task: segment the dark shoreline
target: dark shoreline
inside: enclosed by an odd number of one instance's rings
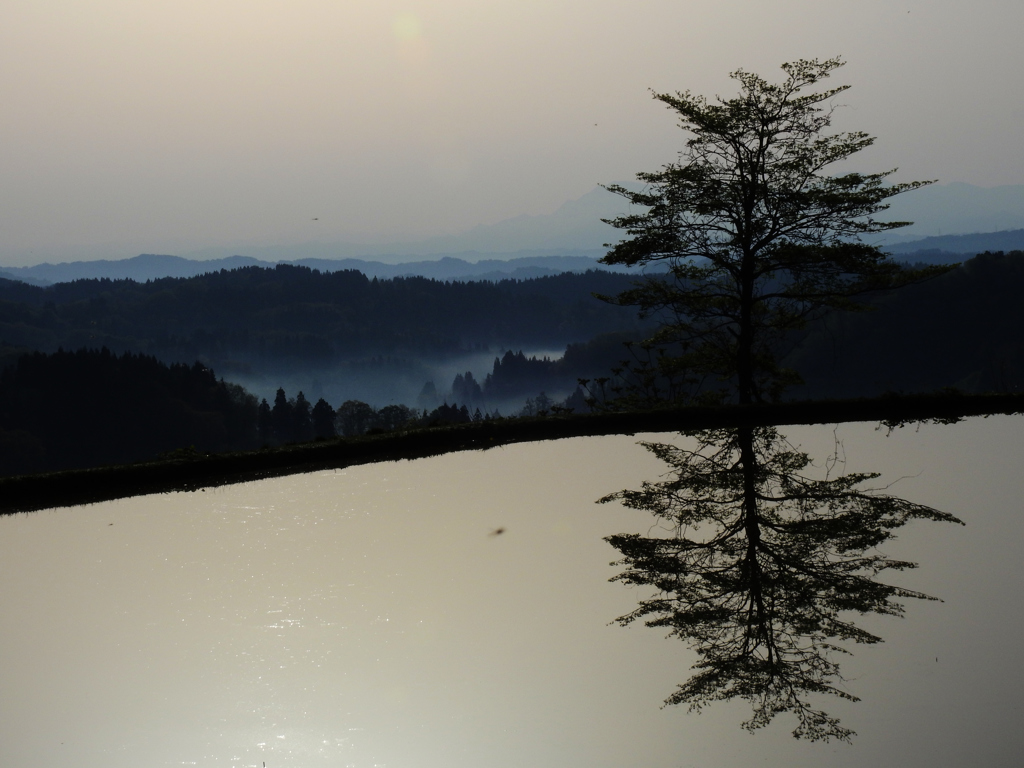
[[[872,421],[890,425],[927,421],[954,421],[963,417],[1024,413],[1024,394],[971,395],[952,392],[920,395],[889,395],[878,398],[746,406],[697,407],[640,412],[549,416],[542,418],[480,422],[286,446],[275,449],[15,477],[0,479],[0,515],[95,503],[146,494],[196,490],[287,475],[385,461],[409,460],[460,451],[481,450],[508,444],[579,437],[650,432],[672,432],[721,427],[812,424]]]

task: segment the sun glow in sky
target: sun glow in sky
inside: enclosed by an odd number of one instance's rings
[[[421,29],[419,20],[414,14],[408,13],[401,13],[396,16],[394,20],[394,32],[396,37],[401,41],[410,41],[419,39],[421,36]]]
[[[0,27],[0,266],[79,258],[123,258],[143,252],[185,253],[202,247],[333,241],[394,242],[453,232],[523,214],[547,213],[603,182],[623,180],[674,159],[682,136],[648,89],[730,95],[736,90],[726,74],[741,67],[775,79],[784,60],[842,55],[849,63],[834,80],[852,85],[837,116],[837,128],[867,130],[880,140],[863,158],[865,170],[901,169],[900,176],[988,185],[1024,183],[1024,155],[1019,151],[1024,55],[1016,35],[1024,25],[1024,5],[1014,0],[813,1],[677,0],[496,0],[484,4],[467,0],[289,0],[149,0],[8,0]]]

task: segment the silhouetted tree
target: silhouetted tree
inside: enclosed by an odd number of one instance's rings
[[[417,406],[422,409],[428,410],[436,406],[439,399],[434,382],[429,380],[424,385],[417,398]]]
[[[479,402],[482,397],[482,392],[480,384],[475,380],[471,371],[467,371],[465,374],[457,374],[452,385],[452,397],[454,401],[470,405]]]
[[[301,390],[292,404],[292,439],[298,442],[306,442],[312,439],[314,435],[313,424],[311,414],[311,406]]]
[[[543,415],[550,411],[554,404],[550,397],[547,396],[544,392],[540,392],[534,400],[535,407],[539,415]]]
[[[324,398],[320,398],[313,408],[311,416],[314,437],[328,439],[336,436],[335,421],[336,415],[335,411]]]
[[[679,116],[680,126],[691,134],[678,162],[636,177],[645,184],[641,192],[610,184],[607,188],[646,210],[607,221],[630,235],[604,256],[603,263],[634,266],[665,262],[671,271],[646,277],[632,288],[606,301],[639,307],[641,315],[659,319],[658,331],[644,342],[645,348],[671,351],[639,363],[672,381],[684,376],[718,398],[731,397],[741,404],[776,398],[799,378],[779,365],[778,352],[781,339],[827,308],[858,309],[866,306],[857,299],[867,293],[906,284],[947,271],[951,266],[907,270],[889,259],[879,247],[861,242],[861,236],[905,226],[910,222],[880,222],[871,217],[887,209],[886,199],[930,182],[886,183],[891,172],[864,174],[848,170],[832,177],[823,171],[870,146],[875,139],[861,132],[826,134],[834,107],[822,107],[849,86],[804,93],[843,64],[838,59],[801,61],[782,65],[787,79],[776,85],[740,70],[730,75],[741,84],[739,97],[713,103],[689,92],[654,95]]]
[[[834,656],[845,651],[838,642],[877,643],[882,639],[844,617],[850,613],[900,615],[904,612],[896,598],[935,599],[918,592],[881,583],[874,578],[885,571],[913,568],[913,563],[888,558],[876,550],[910,519],[961,522],[951,515],[861,486],[879,475],[860,473],[816,480],[803,474],[811,459],[785,442],[772,427],[748,431],[724,429],[694,433],[695,449],[644,442],[645,447],[671,467],[670,479],[605,496],[600,502],[618,501],[631,508],[649,511],[663,522],[669,536],[621,534],[606,539],[622,553],[627,570],[614,579],[628,584],[654,587],[657,594],[617,621],[624,626],[641,619],[689,643],[700,656],[695,675],[666,700],[666,704],[686,704],[698,711],[710,702],[740,697],[751,701],[754,715],[743,726],[751,730],[768,725],[777,714],[789,711],[798,717],[797,738],[849,740],[852,733],[835,718],[810,706],[805,697],[820,693],[857,700],[834,684],[843,680]]]
[[[460,407],[455,404],[450,405],[444,403],[433,411],[423,418],[429,424],[450,424],[467,423],[472,420],[467,407],[464,405]]]
[[[523,407],[519,412],[519,416],[525,417],[542,416],[550,412],[555,404],[553,400],[542,391],[535,397],[527,398]]]
[[[279,442],[287,442],[292,440],[294,431],[293,409],[283,388],[279,388],[276,393],[274,405],[271,412],[271,417],[275,439]]]
[[[887,199],[923,183],[885,184],[888,173],[826,175],[823,170],[871,145],[874,139],[860,132],[826,135],[833,109],[820,107],[847,87],[803,94],[842,65],[834,59],[783,64],[786,80],[777,86],[742,70],[732,75],[741,85],[740,96],[713,104],[688,92],[654,96],[679,114],[681,126],[692,134],[679,161],[658,172],[637,174],[647,186],[638,193],[613,184],[609,189],[648,210],[608,221],[632,236],[607,252],[605,263],[637,265],[666,261],[671,272],[648,277],[610,301],[639,307],[642,315],[658,318],[660,327],[641,347],[642,355],[624,366],[627,408],[666,398],[684,402],[703,388],[706,399],[746,404],[775,399],[799,377],[778,363],[781,339],[827,309],[864,309],[861,296],[940,274],[948,268],[903,269],[859,237],[906,225],[874,221]],[[809,457],[786,447],[773,429],[743,428],[695,433],[696,451],[653,444],[647,447],[673,467],[674,479],[605,497],[654,514],[667,522],[673,535],[661,539],[628,534],[609,537],[629,568],[618,580],[656,587],[657,595],[620,620],[624,625],[642,617],[690,643],[701,656],[696,674],[666,701],[698,709],[715,700],[749,698],[755,711],[746,728],[761,728],[783,711],[798,716],[797,738],[848,740],[853,733],[823,711],[812,709],[804,697],[818,692],[853,698],[833,685],[842,678],[832,656],[841,641],[876,642],[880,639],[839,616],[848,612],[900,614],[893,597],[926,597],[873,580],[882,571],[912,566],[867,552],[892,537],[892,531],[914,517],[954,521],[954,517],[895,498],[855,489],[875,475],[851,475],[817,482],[802,475]],[[696,539],[693,529],[711,526],[711,533]]]
[[[399,429],[415,419],[416,415],[411,409],[404,405],[398,404],[391,404],[380,409],[376,412],[374,423],[375,427],[387,431]]]
[[[265,444],[271,442],[274,438],[274,431],[271,407],[265,398],[263,398],[258,408],[257,423],[257,429],[259,437]]]
[[[362,435],[373,426],[375,412],[373,408],[365,402],[350,400],[344,402],[336,411],[336,422],[338,430],[343,435],[347,437]]]
[[[577,386],[571,395],[566,398],[563,407],[572,412],[577,413],[586,413],[590,411],[590,407],[587,402],[587,396],[581,386]]]

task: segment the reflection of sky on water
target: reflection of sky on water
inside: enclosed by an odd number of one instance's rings
[[[0,764],[21,767],[249,766],[530,767],[879,766],[1011,765],[1020,753],[1024,673],[1017,654],[1024,613],[1019,558],[1024,420],[1015,416],[896,432],[887,438],[868,424],[840,427],[851,471],[883,470],[901,495],[958,514],[968,527],[914,523],[888,552],[922,561],[921,569],[897,576],[902,584],[941,596],[946,603],[910,603],[907,620],[870,619],[887,641],[846,661],[850,689],[865,701],[828,703],[859,735],[853,747],[795,743],[784,721],[752,737],[738,728],[744,705],[715,706],[699,716],[657,706],[685,676],[693,655],[655,630],[607,626],[634,604],[636,593],[607,581],[614,552],[600,538],[612,532],[648,530],[645,515],[592,502],[605,493],[655,478],[663,469],[628,437],[571,440],[287,478],[197,493],[157,496],[0,520]],[[832,445],[832,429],[823,427],[785,430],[822,459]]]

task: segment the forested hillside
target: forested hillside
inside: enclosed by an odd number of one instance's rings
[[[241,365],[263,369],[326,365],[340,360],[379,355],[421,357],[450,355],[472,350],[518,346],[560,347],[602,333],[637,326],[632,311],[593,300],[593,292],[616,293],[628,285],[631,277],[596,271],[520,281],[458,283],[412,277],[373,281],[356,271],[323,273],[304,267],[280,265],[273,269],[251,267],[188,278],[169,278],[148,282],[83,280],[42,288],[0,279],[0,343],[45,351],[85,347],[148,353],[168,362],[201,359],[222,371]]]
[[[628,354],[622,343],[643,336],[630,312],[595,300],[590,292],[614,293],[622,287],[622,277],[601,272],[495,284],[451,284],[419,279],[367,280],[358,273],[319,274],[306,268],[278,267],[146,283],[83,281],[40,289],[20,283],[0,283],[0,475],[153,459],[160,453],[193,446],[202,452],[241,449],[405,425],[490,418],[499,404],[505,414],[542,412],[558,406],[586,410],[581,392],[566,400],[580,378],[607,376]],[[791,390],[790,399],[869,397],[889,392],[916,393],[952,387],[968,392],[1021,392],[1024,382],[1024,252],[982,254],[944,276],[873,299],[874,311],[829,315],[796,338],[784,363],[799,371],[806,384]],[[432,397],[383,405],[343,396],[330,403],[318,393],[286,395],[282,385],[263,402],[236,385],[219,380],[201,356],[252,354],[254,360],[272,359],[283,371],[318,359],[383,349],[421,354],[488,346],[497,340],[550,343],[591,335],[588,341],[570,343],[560,358],[535,357],[511,348],[501,354],[479,355],[489,363],[430,385]],[[76,351],[38,352],[61,344]],[[123,355],[103,346],[115,339]],[[154,350],[170,358],[171,365],[153,356]]]
[[[26,354],[0,373],[0,475],[130,462],[156,458],[160,453],[191,446],[205,452],[258,447],[256,399],[236,385],[217,380],[212,371],[199,364],[166,365],[151,357],[129,353],[118,357],[106,350]]]
[[[806,383],[791,394],[795,398],[871,396],[887,392],[919,393],[952,387],[971,392],[1018,392],[1024,390],[1024,251],[1006,253],[984,253],[963,263],[959,268],[936,279],[896,291],[873,301],[874,311],[834,314],[812,329],[785,361],[800,372]]]
[[[280,387],[271,405],[265,398],[260,402],[241,387],[218,379],[213,371],[199,363],[167,365],[150,356],[125,353],[119,356],[106,349],[22,354],[0,372],[0,476],[152,461],[161,457],[187,460],[199,454],[251,449],[410,427],[485,420],[493,416],[463,405],[443,404],[429,411],[416,411],[404,405],[389,405],[379,409],[360,401],[345,401],[335,408],[322,397],[312,404],[301,391],[291,397]]]

